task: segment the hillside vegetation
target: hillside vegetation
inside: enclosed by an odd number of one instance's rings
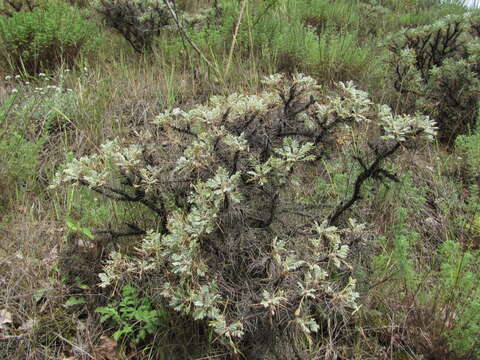
[[[480,12],[467,7],[462,1],[407,0],[0,0],[0,359],[118,360],[127,359],[316,359],[480,360]]]

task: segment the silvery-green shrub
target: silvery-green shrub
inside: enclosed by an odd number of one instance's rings
[[[189,110],[173,109],[158,115],[153,128],[128,143],[113,140],[105,143],[96,154],[71,160],[57,175],[53,186],[76,184],[121,202],[142,204],[157,216],[157,222],[144,230],[144,236],[129,249],[120,247],[111,252],[99,277],[102,287],[154,277],[162,286],[157,290],[170,310],[204,323],[214,332],[217,340],[234,351],[248,352],[247,343],[266,352],[283,338],[314,337],[326,321],[355,311],[359,305],[355,279],[351,277],[350,244],[364,232],[364,226],[351,219],[339,226],[333,223],[354,204],[365,179],[387,173],[379,166],[406,143],[421,138],[431,139],[435,132],[434,122],[424,115],[406,116],[394,115],[388,106],[379,106],[371,101],[367,93],[358,89],[351,83],[338,83],[336,92],[325,95],[313,78],[299,74],[290,79],[278,74],[264,79],[265,91],[255,94],[236,94],[212,97],[207,104],[195,106]],[[301,178],[315,176],[314,168],[322,166],[322,156],[332,147],[327,140],[344,125],[367,126],[383,128],[384,150],[373,153],[374,161],[360,160],[365,169],[359,176],[351,202],[339,204],[329,217],[320,214],[319,206],[306,206],[297,202],[296,195],[302,188]]]

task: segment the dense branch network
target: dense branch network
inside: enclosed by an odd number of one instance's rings
[[[264,78],[265,91],[252,95],[238,94],[212,97],[209,102],[186,111],[175,109],[159,115],[154,123],[160,130],[156,136],[145,134],[133,145],[121,145],[117,140],[104,144],[98,154],[73,160],[58,174],[55,185],[78,183],[116,201],[142,204],[160,219],[159,230],[145,230],[134,224],[127,224],[129,230],[124,232],[108,230],[102,234],[116,238],[132,235],[143,235],[133,255],[113,251],[100,277],[104,286],[120,281],[125,274],[144,274],[154,271],[164,284],[161,293],[170,307],[197,320],[205,320],[224,343],[235,348],[248,338],[262,341],[258,334],[259,329],[271,329],[266,334],[289,328],[309,335],[319,331],[319,320],[315,308],[333,312],[356,307],[355,280],[349,278],[348,245],[344,243],[345,237],[362,231],[363,227],[352,220],[343,222],[345,229],[334,227],[361,197],[363,184],[370,178],[397,180],[395,176],[382,167],[403,145],[422,136],[431,139],[435,132],[434,122],[425,116],[395,115],[389,107],[373,104],[367,94],[350,83],[339,83],[335,92],[323,92],[313,78],[299,74],[289,80],[280,74]],[[347,126],[379,126],[383,133],[383,149],[355,156],[361,168],[356,178],[352,196],[328,212],[320,211],[322,204],[307,205],[298,203],[295,193],[301,186],[296,179],[300,175],[308,178],[310,169],[321,168],[324,153],[336,156],[330,141],[337,129]]]

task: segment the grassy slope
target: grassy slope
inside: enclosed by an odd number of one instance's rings
[[[382,45],[385,36],[405,26],[428,24],[445,15],[465,11],[458,5],[438,7],[435,1],[377,1],[385,7],[375,7],[359,1],[296,0],[279,2],[262,16],[261,8],[266,2],[251,3],[247,6],[231,59],[232,28],[240,9],[234,1],[222,1],[225,25],[211,32],[193,30],[190,35],[214,66],[209,68],[188,45],[183,46],[177,32],[165,32],[153,54],[138,55],[116,34],[100,26],[103,41],[95,55],[80,60],[73,69],[61,68],[44,78],[24,75],[18,80],[3,81],[6,75],[14,76],[18,73],[4,65],[0,80],[0,279],[0,309],[13,315],[13,324],[3,324],[0,314],[0,358],[25,359],[88,358],[106,351],[106,342],[98,339],[111,333],[92,312],[97,305],[108,303],[110,294],[95,287],[101,253],[108,245],[97,239],[87,246],[78,245],[82,232],[67,226],[66,218],[85,228],[98,229],[104,224],[116,225],[133,215],[117,204],[101,202],[94,196],[76,188],[54,192],[47,188],[55,170],[71,152],[79,155],[92,153],[104,140],[116,137],[126,138],[147,125],[161,111],[175,107],[187,107],[206,100],[210,95],[257,90],[261,76],[279,71],[289,72],[302,71],[311,74],[329,86],[335,81],[352,79],[371,93],[375,100],[395,104],[395,95],[391,90],[385,68],[386,50]],[[447,353],[438,359],[448,358],[449,316],[445,312],[464,313],[466,304],[451,305],[456,299],[441,302],[431,290],[435,287],[443,297],[448,277],[437,271],[440,263],[454,266],[458,263],[441,260],[442,244],[449,240],[464,244],[479,239],[469,226],[478,217],[473,190],[459,180],[470,167],[459,158],[463,153],[448,153],[439,146],[433,145],[402,155],[402,183],[379,191],[354,210],[355,214],[369,224],[375,237],[374,254],[361,254],[358,262],[366,261],[374,264],[356,277],[360,278],[363,307],[356,320],[357,338],[346,342],[331,336],[312,346],[357,359],[412,359],[421,354]],[[178,329],[174,338],[166,328],[160,331],[153,344],[170,346],[176,351],[148,349],[138,358],[173,358],[187,358],[187,342],[200,343],[204,340],[198,331],[188,330],[179,318],[168,325]],[[340,177],[348,170],[332,164],[332,197],[342,197],[342,188],[350,179]],[[33,90],[48,84],[72,90],[60,96]],[[183,0],[178,5],[189,11],[197,11],[212,2]],[[64,306],[70,297],[89,298],[86,305]],[[326,184],[317,184],[317,192],[307,196],[317,196]],[[208,354],[208,350],[198,346],[199,353]],[[449,305],[438,309],[439,303]]]

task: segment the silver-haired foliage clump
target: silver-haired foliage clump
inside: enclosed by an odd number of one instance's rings
[[[405,111],[418,110],[430,115],[436,119],[439,129],[439,138],[443,143],[453,144],[457,136],[475,128],[480,90],[479,76],[480,72],[480,15],[476,12],[455,16],[449,16],[431,25],[409,29],[405,29],[391,37],[388,42],[391,53],[390,63],[394,86],[400,95],[398,101]]]
[[[102,17],[106,25],[118,31],[129,43],[135,51],[141,53],[146,50],[149,50],[153,44],[154,40],[160,33],[161,29],[170,23],[170,14],[168,9],[162,0],[98,0],[96,6],[97,11]]]
[[[395,178],[382,165],[407,143],[422,138],[431,139],[435,132],[434,122],[424,115],[406,116],[395,115],[388,106],[374,104],[365,93],[350,83],[339,83],[336,92],[325,93],[313,78],[297,74],[291,80],[277,74],[264,79],[265,91],[253,95],[239,94],[212,97],[207,104],[196,106],[189,110],[173,109],[156,117],[155,126],[129,145],[113,140],[103,145],[98,153],[72,160],[57,174],[54,186],[64,184],[85,186],[111,199],[142,204],[156,215],[158,223],[147,230],[129,224],[133,234],[143,234],[132,249],[119,246],[110,255],[99,278],[103,287],[134,280],[155,278],[167,307],[207,326],[215,333],[214,339],[234,351],[243,353],[247,358],[266,358],[280,342],[313,337],[332,320],[354,312],[359,305],[356,281],[351,276],[351,244],[364,233],[364,226],[344,216],[361,197],[363,183],[370,178]],[[316,170],[321,168],[324,155],[332,150],[330,140],[335,131],[345,126],[369,126],[381,129],[383,145],[366,157],[356,159],[362,166],[350,198],[324,214],[321,204],[308,206],[297,201],[296,194],[304,185],[298,179],[315,178]],[[292,351],[300,351],[309,341],[292,341],[285,348],[284,358],[293,358]]]

